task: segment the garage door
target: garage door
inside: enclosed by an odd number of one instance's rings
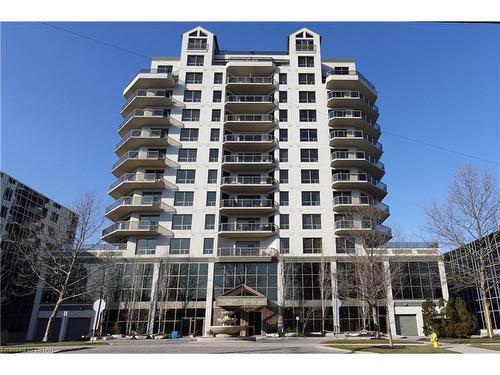
[[[417,336],[418,334],[416,315],[395,315],[396,325],[396,331],[398,335],[407,336]]]
[[[73,341],[80,340],[82,336],[89,334],[91,319],[89,318],[69,318],[67,327],[66,331],[65,340],[68,341]]]

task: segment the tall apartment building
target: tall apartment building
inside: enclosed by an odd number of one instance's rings
[[[22,227],[34,222],[41,222],[48,241],[55,231],[70,230],[75,227],[77,218],[75,213],[5,173],[0,172],[1,192],[0,233],[1,237],[2,263],[1,269],[2,275],[1,321],[2,341],[25,341],[34,305],[36,305],[35,294],[23,296],[18,293],[14,295],[10,293],[17,285],[13,282],[16,277],[16,267],[18,260],[13,252],[9,251],[18,238]]]
[[[327,307],[318,313],[321,296],[319,277],[325,264],[327,273],[349,262],[351,252],[359,250],[360,242],[351,234],[357,231],[372,231],[380,235],[382,246],[391,236],[390,229],[382,224],[390,211],[382,201],[388,191],[382,181],[384,166],[379,160],[382,154],[375,87],[359,72],[353,60],[321,58],[321,36],[305,28],[289,35],[286,50],[277,52],[241,51],[222,51],[214,34],[199,26],[183,34],[180,57],[153,57],[150,66],[133,77],[124,90],[123,121],[117,126],[120,139],[114,148],[118,158],[111,171],[117,179],[108,190],[114,201],[106,210],[106,216],[114,223],[103,231],[102,238],[116,257],[118,271],[117,289],[109,300],[102,320],[104,332],[154,334],[179,330],[181,334],[208,335],[213,327],[228,323],[249,327],[241,334],[256,335],[277,331],[282,325],[286,330],[320,331],[323,323],[326,330],[356,331],[364,325],[359,301],[342,301],[342,306],[332,304],[331,292],[323,297]],[[380,305],[382,318],[390,313],[392,331],[404,334],[423,334],[420,306],[423,298],[447,296],[444,268],[436,245],[394,244],[386,248],[387,254],[404,253],[408,277],[393,285],[393,308],[387,311]],[[359,213],[368,208],[376,214],[368,219]]]

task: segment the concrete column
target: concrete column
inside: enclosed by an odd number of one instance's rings
[[[66,331],[68,322],[68,311],[62,311],[61,321],[59,334],[58,339],[59,342],[64,341]],[[58,313],[56,316],[56,318],[58,314],[59,315]]]
[[[158,283],[160,279],[160,265],[161,265],[160,261],[154,262],[154,264],[151,295],[148,318],[147,333],[149,335],[154,335],[154,325],[156,313],[156,303],[157,297]]]
[[[389,328],[394,336],[396,334],[395,313],[395,309],[392,290],[392,278],[390,270],[390,261],[384,261],[384,273],[388,279],[388,290],[386,291],[387,297],[387,305],[388,311],[385,313],[388,314],[389,324],[388,330]]]
[[[283,325],[284,303],[284,290],[283,279],[284,265],[282,260],[277,263],[277,276],[278,274],[277,283],[277,292],[278,314],[278,332],[281,332]]]
[[[213,294],[214,270],[214,263],[209,261],[208,265],[207,286],[205,313],[204,326],[203,328],[204,336],[210,336],[209,331],[211,324],[212,326]]]
[[[438,263],[439,274],[440,278],[442,293],[444,299],[447,300],[449,299],[449,293],[446,274],[445,265],[443,260],[439,260]]]
[[[337,270],[337,262],[335,261],[331,261],[330,263],[331,277],[332,300],[337,299],[339,299],[338,293]],[[336,308],[333,308],[332,315],[334,327],[335,330],[338,326],[340,330],[340,306],[338,306],[338,312]]]
[[[26,338],[26,341],[29,342],[33,341],[38,318],[39,310],[43,289],[43,281],[39,280],[34,299],[31,316]],[[46,275],[44,274],[41,276],[43,277]]]

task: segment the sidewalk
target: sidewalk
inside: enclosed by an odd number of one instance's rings
[[[498,354],[500,353],[493,350],[484,349],[475,347],[465,344],[457,344],[441,343],[440,346],[441,348],[450,350],[458,353],[465,354]]]

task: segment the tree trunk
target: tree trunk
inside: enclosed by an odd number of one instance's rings
[[[372,305],[371,307],[373,324],[374,324],[375,338],[380,338],[380,334],[379,319],[378,315],[377,306],[376,305]]]
[[[391,326],[389,310],[389,306],[386,306],[386,318],[387,332],[389,339],[389,343],[390,347],[393,347],[394,343],[393,344],[393,339]]]
[[[492,340],[494,336],[493,331],[493,324],[492,326],[490,307],[488,296],[488,290],[486,284],[486,272],[485,267],[484,260],[485,259],[481,258],[480,267],[480,291],[483,308],[484,313],[483,313],[487,331],[488,337]]]
[[[42,342],[48,342],[49,336],[50,333],[52,329],[52,325],[55,318],[62,302],[63,301],[61,297],[59,297],[49,318],[47,324],[45,332],[43,337]]]

